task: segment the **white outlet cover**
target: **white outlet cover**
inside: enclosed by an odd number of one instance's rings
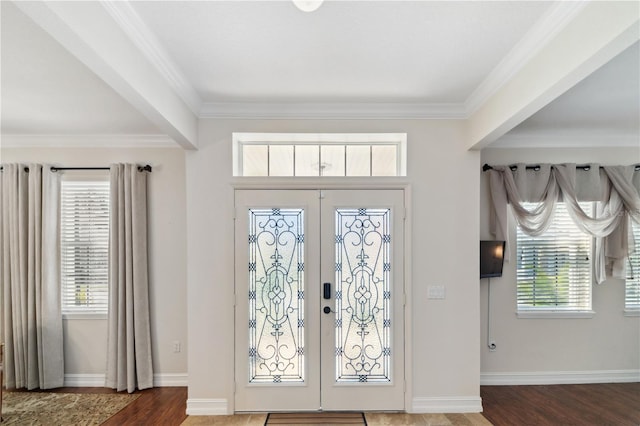
[[[428,286],[428,290],[427,297],[430,299],[445,299],[445,287],[441,285],[430,285],[432,286]]]

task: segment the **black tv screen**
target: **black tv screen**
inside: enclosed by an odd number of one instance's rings
[[[502,276],[503,265],[505,245],[505,241],[480,241],[480,278],[498,277]]]

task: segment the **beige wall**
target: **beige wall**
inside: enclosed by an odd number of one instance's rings
[[[479,408],[479,346],[480,342],[478,266],[480,153],[467,151],[464,145],[464,129],[459,121],[437,120],[221,120],[208,119],[200,122],[199,150],[187,152],[188,281],[189,361],[189,411],[199,413],[232,411],[234,374],[233,318],[233,243],[232,132],[406,132],[408,136],[408,181],[411,187],[412,256],[410,300],[412,316],[407,341],[412,345],[412,366],[409,375],[411,400],[406,409],[425,411],[443,403],[450,403],[460,409],[462,403]],[[427,285],[442,285],[446,287],[446,300],[427,300]]]
[[[513,264],[506,264],[503,278],[492,279],[492,332],[499,350],[489,353],[486,347],[487,280],[478,281],[477,240],[488,239],[488,190],[479,168],[482,163],[498,164],[572,161],[580,163],[627,164],[640,161],[640,149],[525,150],[485,149],[481,154],[464,150],[459,122],[440,120],[337,121],[269,120],[202,120],[200,150],[186,152],[180,149],[6,149],[1,149],[1,162],[49,162],[67,166],[103,166],[115,161],[148,163],[155,167],[149,180],[150,234],[150,264],[154,365],[156,374],[179,375],[187,371],[187,353],[189,364],[189,400],[210,402],[213,406],[233,410],[233,189],[231,173],[231,133],[235,131],[276,132],[406,132],[408,136],[408,178],[411,193],[412,255],[409,341],[411,345],[410,404],[406,410],[423,410],[438,400],[472,399],[479,397],[480,373],[533,373],[630,371],[640,368],[640,318],[622,316],[624,290],[622,281],[612,280],[594,288],[593,304],[596,315],[591,319],[518,319],[515,315],[515,274]],[[106,325],[104,320],[66,320],[65,325],[66,373],[85,375],[104,373]],[[445,285],[446,300],[427,300],[427,285]],[[174,354],[172,342],[177,340],[182,342],[182,352]]]
[[[187,368],[186,275],[185,167],[183,150],[179,148],[172,149],[160,148],[147,149],[65,148],[38,148],[20,149],[3,147],[0,153],[0,162],[43,162],[64,166],[106,166],[114,162],[130,162],[153,165],[153,171],[148,180],[149,238],[149,265],[152,347],[154,362],[154,372],[166,384],[185,384]],[[104,374],[106,363],[106,320],[90,320],[70,319],[64,321],[65,374],[73,375],[77,381],[89,380],[96,375]],[[173,341],[180,341],[182,346],[181,353],[173,353]]]
[[[640,317],[624,317],[624,281],[612,279],[600,285],[594,284],[592,301],[595,317],[588,319],[520,319],[516,317],[516,298],[515,261],[505,263],[503,277],[491,279],[491,330],[498,349],[490,353],[486,344],[487,316],[487,296],[488,284],[486,279],[480,280],[482,317],[481,370],[484,381],[506,374],[503,378],[507,380],[527,380],[522,376],[509,378],[508,373],[528,373],[531,381],[537,377],[547,377],[547,381],[578,380],[582,377],[596,381],[619,377],[626,377],[634,372],[637,377],[640,366]],[[634,164],[640,161],[640,147],[636,148],[566,149],[486,149],[482,151],[482,163],[501,165],[523,162],[528,164],[569,162],[583,164],[592,162],[611,165],[623,165]],[[484,239],[492,239],[488,231],[489,197],[487,181],[484,177],[481,182],[480,236]],[[510,231],[512,242],[515,235],[515,226],[512,220]],[[515,244],[511,245],[511,259],[515,258]]]

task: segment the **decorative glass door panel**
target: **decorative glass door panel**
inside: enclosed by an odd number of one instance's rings
[[[390,337],[391,315],[390,303],[391,287],[391,242],[390,209],[338,208],[335,212],[336,233],[335,238],[336,278],[335,309],[336,323],[336,382],[391,382],[390,362],[391,352]]]
[[[248,296],[249,310],[249,383],[304,382],[304,287],[304,209],[297,209],[272,208],[270,209],[248,209],[249,229],[248,243],[249,247],[249,292]]]
[[[235,323],[236,381],[235,411],[350,410],[404,410],[403,261],[403,190],[331,190],[237,190],[236,194],[235,257],[236,279]]]

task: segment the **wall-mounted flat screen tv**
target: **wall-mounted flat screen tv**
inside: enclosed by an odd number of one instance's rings
[[[501,277],[502,275],[504,257],[505,241],[488,241],[480,241],[480,278]]]

